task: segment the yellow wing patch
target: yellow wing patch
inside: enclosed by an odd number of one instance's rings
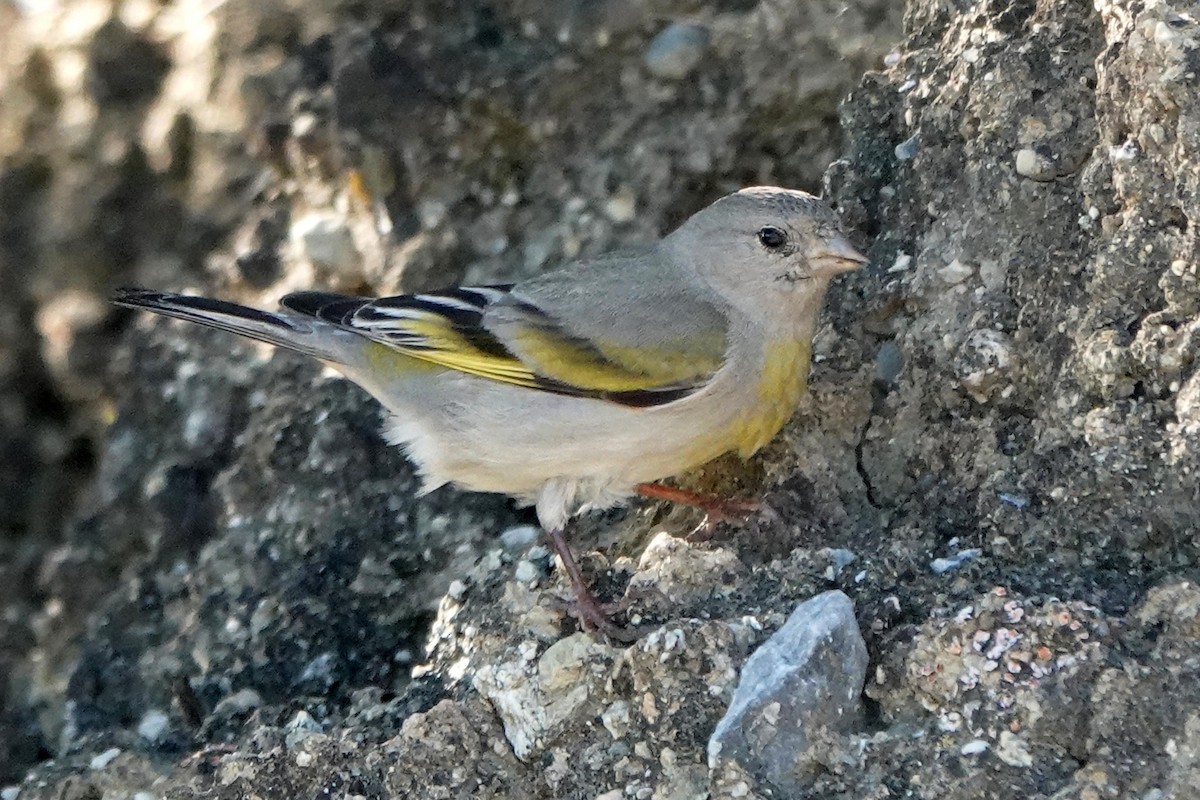
[[[487,379],[569,395],[603,399],[634,406],[658,405],[682,397],[700,386],[721,366],[724,344],[723,334],[701,347],[689,341],[690,348],[663,346],[640,348],[599,343],[563,332],[556,321],[533,307],[522,308],[523,319],[512,321],[495,333],[485,323],[485,305],[477,296],[485,290],[460,289],[457,295],[421,295],[388,299],[356,310],[351,323],[354,329],[374,342],[411,359]]]
[[[706,358],[689,357],[684,353],[663,348],[645,349],[606,347],[601,344],[593,345],[559,335],[554,331],[530,325],[512,337],[511,343],[524,360],[534,365],[538,373],[556,381],[593,391],[606,392],[643,391],[690,381],[709,375],[721,364]]]
[[[457,331],[447,319],[432,315],[402,320],[396,326],[405,333],[405,337],[391,336],[381,342],[413,358],[433,364],[477,376],[533,388],[538,384],[534,373],[513,355],[489,352],[472,343],[468,337]],[[402,342],[410,338],[419,343],[406,345]]]

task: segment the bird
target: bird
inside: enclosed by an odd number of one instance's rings
[[[788,421],[806,388],[814,333],[830,280],[869,263],[843,232],[835,211],[820,198],[798,190],[761,186],[730,193],[696,212],[666,236],[650,244],[577,259],[527,280],[374,298],[304,290],[282,296],[279,311],[267,311],[207,297],[140,289],[117,289],[113,303],[209,326],[310,356],[334,368],[376,398],[389,413],[382,434],[415,464],[425,493],[448,483],[470,491],[506,494],[534,509],[576,593],[572,610],[582,628],[619,639],[627,635],[590,591],[563,533],[570,519],[583,512],[622,505],[638,495],[697,505],[710,514],[743,513],[752,506],[668,486],[662,482],[732,451],[747,458],[771,440]]]

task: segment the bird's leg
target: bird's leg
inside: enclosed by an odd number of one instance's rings
[[[612,622],[610,615],[613,610],[599,603],[588,586],[561,529],[555,529],[548,532],[551,543],[562,564],[571,582],[576,598],[571,610],[585,630],[594,631],[617,641],[626,642],[634,641],[637,637],[637,632],[631,629],[623,628]]]
[[[705,514],[705,518],[693,533],[703,537],[711,534],[720,522],[744,523],[750,516],[764,509],[763,503],[755,498],[723,497],[715,495],[700,493],[657,483],[641,483],[634,486],[634,491],[641,496],[699,508]]]

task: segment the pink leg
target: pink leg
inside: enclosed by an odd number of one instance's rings
[[[614,640],[624,642],[634,641],[637,637],[637,633],[634,629],[623,628],[613,623],[609,616],[612,610],[600,604],[590,590],[575,559],[562,531],[555,530],[548,532],[554,550],[562,562],[576,595],[576,599],[572,611],[583,629],[597,632]]]
[[[699,508],[705,513],[705,519],[697,529],[698,533],[711,533],[720,522],[744,523],[749,517],[763,509],[762,503],[755,498],[727,498],[709,494],[699,493],[657,483],[643,483],[635,486],[634,491],[641,496]]]

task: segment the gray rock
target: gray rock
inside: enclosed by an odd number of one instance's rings
[[[667,80],[682,80],[692,73],[704,57],[709,45],[711,36],[707,28],[695,24],[675,22],[669,25],[652,40],[645,54],[644,62],[648,71],[656,77]]]
[[[727,713],[718,724],[708,743],[710,768],[716,768],[719,759],[731,758],[786,792],[800,792],[808,783],[808,774],[820,763],[819,748],[828,735],[848,732],[858,724],[862,709],[860,697],[866,672],[868,654],[856,621],[851,600],[841,591],[828,591],[799,605],[782,627],[746,661]]]
[[[1055,177],[1055,166],[1052,158],[1040,150],[1033,148],[1022,148],[1016,152],[1014,159],[1016,171],[1021,175],[1036,181],[1049,181]]]
[[[886,386],[890,386],[896,383],[904,368],[904,354],[894,342],[889,340],[881,344],[876,355],[876,368],[875,375],[877,380]]]
[[[919,151],[920,143],[918,135],[914,135],[903,142],[894,148],[894,153],[897,159],[903,161],[908,161],[914,159]]]
[[[331,272],[335,275],[352,267],[358,259],[358,254],[355,249],[353,238],[345,220],[333,213],[313,212],[297,218],[291,229],[291,237],[301,249],[304,255],[317,267]]]

